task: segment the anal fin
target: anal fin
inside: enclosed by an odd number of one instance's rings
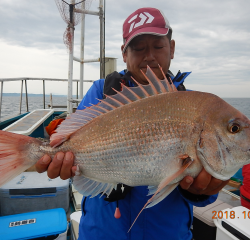
[[[113,183],[106,183],[100,182],[87,178],[82,175],[76,175],[73,179],[73,184],[75,188],[78,192],[84,196],[89,196],[94,197],[101,193],[103,194],[107,194],[109,197],[109,195],[114,188],[115,188],[117,184]]]

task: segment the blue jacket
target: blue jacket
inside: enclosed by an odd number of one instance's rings
[[[201,207],[208,205],[216,200],[217,195],[209,196],[203,196],[203,198],[194,198],[190,199],[190,196],[185,194],[185,192],[178,187],[168,196],[162,201],[153,207],[144,210],[128,234],[127,232],[139,212],[150,197],[146,186],[135,187],[126,195],[125,199],[119,201],[119,207],[121,214],[121,219],[114,218],[114,214],[116,207],[116,202],[108,202],[103,199],[106,197],[83,198],[82,205],[82,215],[79,227],[79,240],[158,240],[162,239],[179,240],[188,240],[192,239],[192,234],[190,228],[192,224],[193,216],[193,205]],[[87,93],[78,107],[78,109],[84,109],[84,106],[90,106],[90,103],[97,104],[99,99],[103,99],[103,94],[104,78],[94,82],[92,86]],[[180,82],[173,82],[177,87],[185,78]],[[189,73],[184,76],[188,76]]]

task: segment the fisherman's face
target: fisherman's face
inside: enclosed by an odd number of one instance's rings
[[[164,79],[158,65],[159,64],[162,68],[165,74],[166,74],[169,68],[171,60],[174,58],[175,43],[174,40],[169,41],[168,36],[160,36],[150,35],[144,34],[146,35],[141,35],[134,38],[129,45],[126,50],[123,54],[123,59],[127,66],[128,71],[130,71],[133,77],[140,83],[145,84],[149,84],[143,75],[140,70],[141,70],[145,73],[148,65],[154,72],[159,79]],[[120,47],[123,51],[124,46]]]

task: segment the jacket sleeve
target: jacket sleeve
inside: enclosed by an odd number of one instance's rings
[[[80,103],[77,108],[77,110],[82,110],[86,108],[84,107],[88,107],[92,105],[90,104],[96,104],[100,101],[97,99],[103,99],[103,93],[104,79],[100,79],[96,81],[95,81],[88,91],[87,92]]]
[[[204,207],[216,201],[218,194],[212,195],[196,195],[189,192],[185,190],[183,190],[179,185],[178,189],[182,197],[189,203],[195,206],[200,207]]]

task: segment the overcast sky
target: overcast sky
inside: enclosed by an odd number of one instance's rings
[[[132,12],[141,7],[155,7],[161,9],[168,19],[173,30],[173,38],[176,42],[175,57],[172,61],[170,69],[175,75],[180,70],[193,72],[185,81],[186,88],[213,93],[221,97],[250,97],[250,0],[174,0],[141,1],[129,0],[124,1],[116,0],[106,0],[106,56],[117,58],[117,70],[120,71],[126,67],[122,60],[120,48],[122,41],[122,23]],[[63,41],[63,34],[67,25],[61,17],[54,0],[0,0],[0,78],[27,77],[68,78],[68,53]],[[86,19],[85,46],[85,59],[99,58],[99,17],[87,15]],[[99,78],[99,63],[85,64],[84,78],[94,80]],[[46,93],[61,94],[67,94],[67,85],[60,83],[51,83],[46,85]],[[28,93],[42,93],[42,83],[34,80],[28,87]],[[20,82],[13,82],[4,85],[4,92],[20,92]],[[75,44],[75,56],[79,58],[80,25],[76,29]],[[97,11],[99,0],[93,0],[89,10]],[[79,78],[79,64],[74,62],[74,78]],[[84,92],[89,88],[90,84],[85,84]]]

